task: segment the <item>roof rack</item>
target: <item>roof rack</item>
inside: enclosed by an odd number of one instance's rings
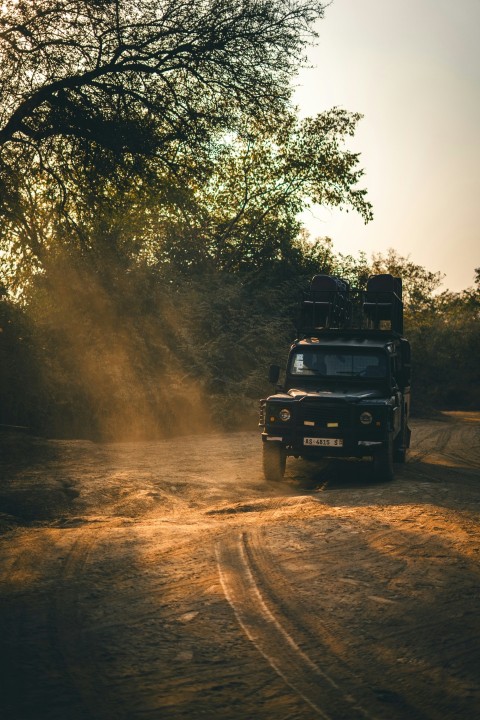
[[[363,306],[363,313],[367,320],[368,327],[372,329],[388,329],[403,333],[403,313],[402,290],[402,282],[401,278],[395,277],[390,274],[380,274],[375,276],[371,276],[367,282],[367,289],[364,293]]]
[[[349,326],[351,321],[352,307],[349,284],[338,277],[325,275],[315,275],[312,279],[308,298],[303,300],[301,312],[301,326],[313,330],[321,328],[344,328]]]
[[[311,282],[309,292],[302,302],[298,330],[303,336],[311,336],[322,330],[343,330],[347,329],[376,330],[403,333],[402,280],[389,274],[381,274],[369,277],[365,292],[350,288],[348,282],[336,276],[322,275],[315,275]]]

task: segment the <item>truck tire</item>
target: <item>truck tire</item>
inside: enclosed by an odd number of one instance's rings
[[[373,464],[373,472],[375,481],[386,482],[393,480],[394,475],[393,458],[393,443],[390,437],[386,445],[381,451],[374,455]]]
[[[405,463],[406,461],[408,443],[407,436],[407,427],[405,424],[402,429],[395,439],[393,446],[393,461],[396,463]]]
[[[406,461],[407,450],[403,447],[395,447],[394,450],[394,454],[393,459],[395,463],[405,463]]]
[[[286,455],[285,451],[281,446],[265,443],[263,445],[263,466],[264,476],[267,481],[272,481],[277,482],[282,480],[284,476],[286,464]]]

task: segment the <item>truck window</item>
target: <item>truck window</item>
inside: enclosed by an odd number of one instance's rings
[[[387,371],[386,355],[380,352],[369,352],[340,349],[326,349],[322,348],[308,349],[298,348],[293,354],[290,360],[289,371],[291,375],[300,376],[322,376],[328,378],[385,378]]]

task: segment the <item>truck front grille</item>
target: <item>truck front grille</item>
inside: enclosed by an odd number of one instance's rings
[[[335,427],[345,430],[351,425],[351,408],[347,405],[340,405],[306,402],[299,403],[298,410],[298,421],[300,425],[313,422],[315,427],[335,430]]]

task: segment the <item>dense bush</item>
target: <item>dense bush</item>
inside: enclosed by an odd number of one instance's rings
[[[2,372],[1,423],[28,426],[40,434],[114,439],[164,436],[168,434],[255,426],[257,400],[270,390],[266,380],[268,364],[284,362],[289,344],[294,338],[297,306],[313,272],[350,272],[361,283],[367,268],[364,256],[356,260],[334,256],[328,241],[308,248],[304,254],[299,244],[292,256],[253,271],[234,273],[212,269],[186,274],[172,268],[137,268],[107,287],[89,274],[63,266],[54,280],[39,276],[23,309],[5,298],[1,303],[0,363]],[[478,290],[436,295],[432,286],[421,299],[407,291],[413,280],[406,277],[406,332],[413,346],[413,409],[420,413],[434,409],[478,408],[480,403],[478,359],[480,351],[479,311],[480,297]],[[373,270],[388,269],[388,258],[374,260]],[[394,254],[397,273],[409,268],[405,261]]]

